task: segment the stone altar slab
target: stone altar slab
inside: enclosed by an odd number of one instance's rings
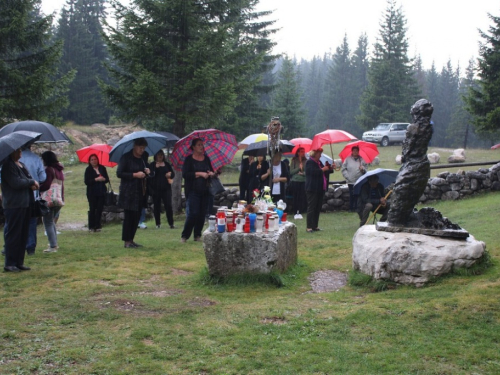
[[[206,230],[203,234],[203,245],[210,275],[223,277],[228,275],[253,273],[258,274],[268,274],[272,272],[283,272],[297,262],[297,227],[291,221],[281,224],[278,231],[267,233],[237,233],[233,232],[213,233]]]
[[[464,239],[438,237],[412,233],[397,233],[377,231],[374,225],[366,225],[358,229],[353,238],[353,253],[352,257],[353,269],[364,273],[376,279],[384,279],[403,284],[412,284],[418,286],[422,286],[432,278],[447,274],[455,268],[468,268],[475,264],[484,254],[486,247],[485,243],[477,240],[471,235]]]

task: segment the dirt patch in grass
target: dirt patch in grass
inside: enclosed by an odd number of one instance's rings
[[[328,292],[337,291],[343,287],[347,284],[347,276],[345,273],[333,270],[323,270],[312,273],[308,278],[312,289],[311,293],[323,293]]]
[[[269,324],[278,325],[282,325],[287,323],[285,318],[283,317],[279,317],[276,316],[272,317],[266,317],[262,318],[260,322],[263,324]]]
[[[184,293],[184,291],[177,289],[169,289],[171,290],[166,290],[156,291],[158,290],[152,291],[146,291],[142,292],[134,293],[134,295],[150,295],[156,297],[160,297],[160,298],[172,296],[182,294]]]
[[[195,297],[195,299],[188,301],[188,305],[192,307],[206,307],[211,306],[216,304],[217,303],[208,299],[197,297]]]
[[[183,270],[174,268],[174,269],[171,270],[172,275],[177,276],[184,276],[191,275],[194,273],[192,272]]]

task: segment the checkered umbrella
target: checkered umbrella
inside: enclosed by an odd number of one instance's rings
[[[205,152],[210,159],[214,170],[216,170],[227,164],[231,163],[238,149],[238,144],[235,136],[215,129],[207,129],[203,130],[197,130],[182,138],[176,143],[172,152],[170,159],[174,168],[181,171],[185,158],[193,153],[190,147],[193,139],[200,138],[203,140]]]

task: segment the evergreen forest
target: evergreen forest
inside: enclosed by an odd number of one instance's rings
[[[345,130],[358,137],[381,122],[411,122],[410,108],[417,99],[426,98],[434,104],[432,145],[442,147],[488,147],[500,141],[500,94],[497,89],[500,54],[500,18],[490,15],[492,26],[478,33],[479,57],[463,67],[449,60],[445,66],[425,69],[419,54],[410,57],[404,8],[389,0],[381,15],[378,35],[359,35],[356,45],[349,45],[348,35],[342,36],[330,51],[309,60],[273,54],[275,27],[271,11],[256,11],[257,0],[134,0],[127,7],[116,0],[68,0],[59,14],[45,15],[40,10],[40,0],[5,0],[0,5],[0,117],[2,125],[16,120],[35,119],[59,124],[70,123],[78,125],[134,123],[146,129],[172,132],[180,137],[195,129],[216,128],[235,134],[239,140],[249,134],[260,132],[273,116],[279,116],[285,128],[284,138],[309,137],[328,128]]]

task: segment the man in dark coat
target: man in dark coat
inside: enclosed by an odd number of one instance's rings
[[[381,205],[377,212],[383,215],[379,221],[386,221],[389,208],[389,204],[385,198],[383,185],[378,182],[379,178],[375,175],[372,176],[368,177],[368,181],[362,186],[358,201],[358,212],[360,219],[360,227],[365,224],[371,212],[375,211],[379,205]]]

